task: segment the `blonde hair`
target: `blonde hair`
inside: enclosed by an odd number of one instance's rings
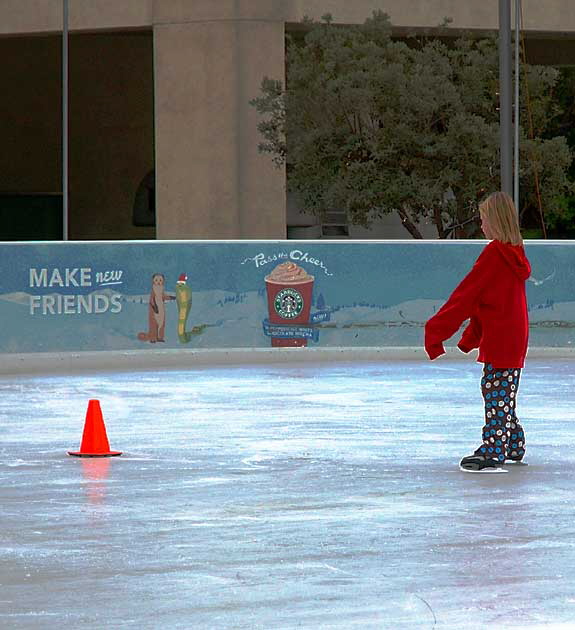
[[[518,213],[513,200],[506,192],[499,191],[491,194],[480,204],[479,209],[481,215],[487,218],[494,238],[504,243],[508,243],[514,245],[523,245],[523,240],[520,231]]]

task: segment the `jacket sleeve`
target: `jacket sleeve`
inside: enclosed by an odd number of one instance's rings
[[[437,313],[426,322],[425,329],[425,347],[428,357],[432,360],[445,353],[443,342],[451,337],[460,327],[464,321],[472,317],[483,291],[490,279],[491,274],[494,269],[494,257],[496,253],[488,245],[479,257],[471,270],[456,288],[447,301]],[[472,328],[467,339],[475,341],[476,331]]]
[[[482,336],[482,328],[481,323],[478,317],[472,314],[469,325],[466,328],[458,344],[458,347],[462,352],[467,353],[478,347]]]

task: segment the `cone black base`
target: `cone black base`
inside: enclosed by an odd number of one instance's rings
[[[68,452],[68,455],[76,457],[89,458],[99,458],[119,456],[122,455],[122,452],[113,452],[101,454],[90,454],[78,452]]]

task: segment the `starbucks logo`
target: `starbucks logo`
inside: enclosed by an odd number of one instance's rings
[[[296,290],[292,288],[285,288],[276,294],[274,302],[274,306],[276,311],[279,316],[285,319],[292,319],[297,317],[302,312],[304,305],[304,301],[302,295]]]

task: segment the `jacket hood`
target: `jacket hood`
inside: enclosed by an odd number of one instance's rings
[[[527,280],[531,273],[531,267],[529,262],[525,255],[523,245],[512,245],[495,240],[492,241],[493,245],[504,259],[507,264],[518,277],[522,280]]]

